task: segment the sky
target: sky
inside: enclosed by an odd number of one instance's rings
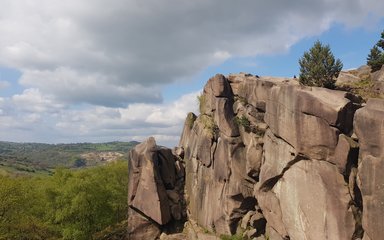
[[[197,113],[197,97],[208,79],[218,73],[226,74],[244,72],[260,75],[292,77],[299,74],[298,59],[318,40],[329,45],[336,58],[341,59],[346,70],[364,65],[370,49],[379,39],[384,27],[384,0],[270,0],[266,1],[258,0],[100,0],[0,0],[0,141],[58,143],[123,141],[140,141],[154,135],[158,144],[172,147],[178,143],[186,113],[191,111]]]

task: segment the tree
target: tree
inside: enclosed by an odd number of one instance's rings
[[[309,86],[314,86],[330,88],[334,88],[336,80],[343,66],[342,62],[338,58],[336,61],[332,52],[329,45],[322,45],[321,41],[316,41],[313,46],[309,51],[310,52],[305,52],[301,59],[299,59],[300,69],[300,78],[299,80],[301,84]]]
[[[372,72],[374,72],[380,70],[382,65],[383,65],[384,58],[383,54],[379,48],[375,45],[370,51],[370,53],[367,58],[367,66],[368,64],[371,68]]]
[[[376,45],[382,49],[384,50],[384,30],[381,34],[381,39],[378,41]]]
[[[56,170],[53,176],[36,175],[32,177],[12,177],[0,175],[0,239],[27,239],[31,240],[46,239],[82,240],[95,239],[91,236],[111,226],[115,226],[127,219],[128,207],[127,203],[128,189],[128,166],[126,161],[120,161],[102,166],[74,170],[61,168]]]
[[[380,70],[382,66],[384,63],[384,52],[383,54],[384,46],[384,30],[381,34],[381,38],[374,46],[370,51],[370,54],[368,54],[367,61],[367,66],[368,64],[371,68],[371,71],[374,72]]]

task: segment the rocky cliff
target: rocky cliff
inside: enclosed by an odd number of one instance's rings
[[[177,196],[181,213],[184,201],[187,206],[188,220],[185,238],[196,239],[215,239],[214,236],[240,234],[246,239],[268,239],[272,240],[291,239],[352,239],[375,240],[384,235],[384,179],[380,173],[384,168],[384,100],[371,99],[362,107],[357,97],[346,92],[300,86],[294,79],[261,77],[244,74],[228,75],[216,75],[208,81],[200,98],[200,116],[188,113],[178,148],[172,154],[170,150],[158,149],[151,139],[131,152],[129,208],[158,227],[179,218],[172,211],[174,205],[169,203],[173,195]],[[169,152],[159,155],[159,151]],[[165,161],[161,155],[169,157]],[[185,183],[184,190],[180,185]]]

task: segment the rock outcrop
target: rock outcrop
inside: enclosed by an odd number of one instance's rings
[[[361,96],[366,100],[369,98],[380,98],[384,99],[384,66],[379,70],[371,73],[371,69],[368,65],[364,65],[356,69],[341,71],[336,82],[337,86],[342,89],[346,89],[357,94]]]
[[[163,230],[165,225],[171,222],[180,221],[186,217],[184,197],[184,165],[178,155],[172,153],[170,149],[162,147],[156,145],[155,139],[151,137],[130,151],[129,170],[128,203],[129,208],[128,217],[128,236],[130,240],[148,239],[157,239]],[[183,152],[178,152],[181,156]]]
[[[201,114],[197,116],[191,113],[187,117],[179,147],[185,148],[186,178],[186,199],[188,203],[189,217],[203,228],[217,235],[224,234],[234,234],[242,228],[244,238],[298,239],[380,239],[383,212],[377,211],[384,199],[381,188],[383,183],[378,172],[383,162],[383,147],[382,102],[372,100],[362,109],[357,97],[347,92],[330,90],[321,88],[300,86],[294,79],[252,76],[248,74],[237,74],[227,76],[217,75],[209,80],[200,99]],[[356,110],[355,127],[353,122]],[[359,157],[359,143],[361,148]]]
[[[178,147],[173,151],[156,146],[152,138],[137,146],[131,153],[129,203],[133,223],[130,228],[131,236],[139,236],[144,239],[156,239],[164,229],[164,225],[184,217],[176,212],[184,213],[182,203],[186,202],[188,219],[182,236],[176,235],[174,239],[217,239],[222,235],[241,235],[243,239],[295,240],[346,239],[380,240],[384,234],[384,179],[380,174],[384,167],[384,100],[370,99],[363,107],[359,98],[349,92],[302,86],[294,79],[253,76],[249,74],[233,74],[226,77],[219,74],[208,80],[199,99],[200,115],[188,113]],[[173,239],[164,233],[160,239]],[[361,68],[359,73],[363,74],[370,69]],[[156,237],[151,238],[149,232]]]
[[[367,103],[366,107],[360,109],[356,112],[354,124],[356,133],[359,139],[360,145],[360,150],[359,163],[357,177],[359,187],[361,190],[363,206],[363,213],[362,224],[365,231],[364,240],[382,239],[384,235],[384,178],[382,174],[384,167],[384,100],[374,99],[370,99]]]

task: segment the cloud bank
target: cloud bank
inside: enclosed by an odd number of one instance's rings
[[[232,57],[240,57],[283,52],[303,38],[320,34],[330,28],[331,24],[339,23],[351,28],[370,24],[384,15],[384,1],[342,0],[338,1],[324,0],[314,1],[296,0],[292,1],[278,0],[263,1],[255,0],[232,1],[228,0],[149,0],[145,1],[133,0],[65,0],[2,0],[0,11],[0,65],[16,69],[22,73],[19,83],[25,90],[10,98],[0,100],[0,114],[3,131],[11,128],[30,129],[24,122],[46,121],[44,131],[49,126],[53,129],[61,130],[63,134],[67,131],[88,135],[112,136],[120,128],[125,129],[131,125],[132,132],[137,132],[136,136],[143,136],[148,133],[161,136],[165,139],[181,124],[180,116],[192,109],[188,104],[181,112],[165,109],[170,105],[176,107],[180,99],[166,105],[158,105],[162,100],[162,86],[177,81],[192,81],[193,77],[208,67],[222,62]],[[146,113],[143,129],[137,125],[131,113],[143,117],[135,120],[142,123]],[[0,82],[0,90],[9,87],[5,82]],[[42,119],[42,114],[49,114]],[[39,125],[34,125],[36,132]]]

